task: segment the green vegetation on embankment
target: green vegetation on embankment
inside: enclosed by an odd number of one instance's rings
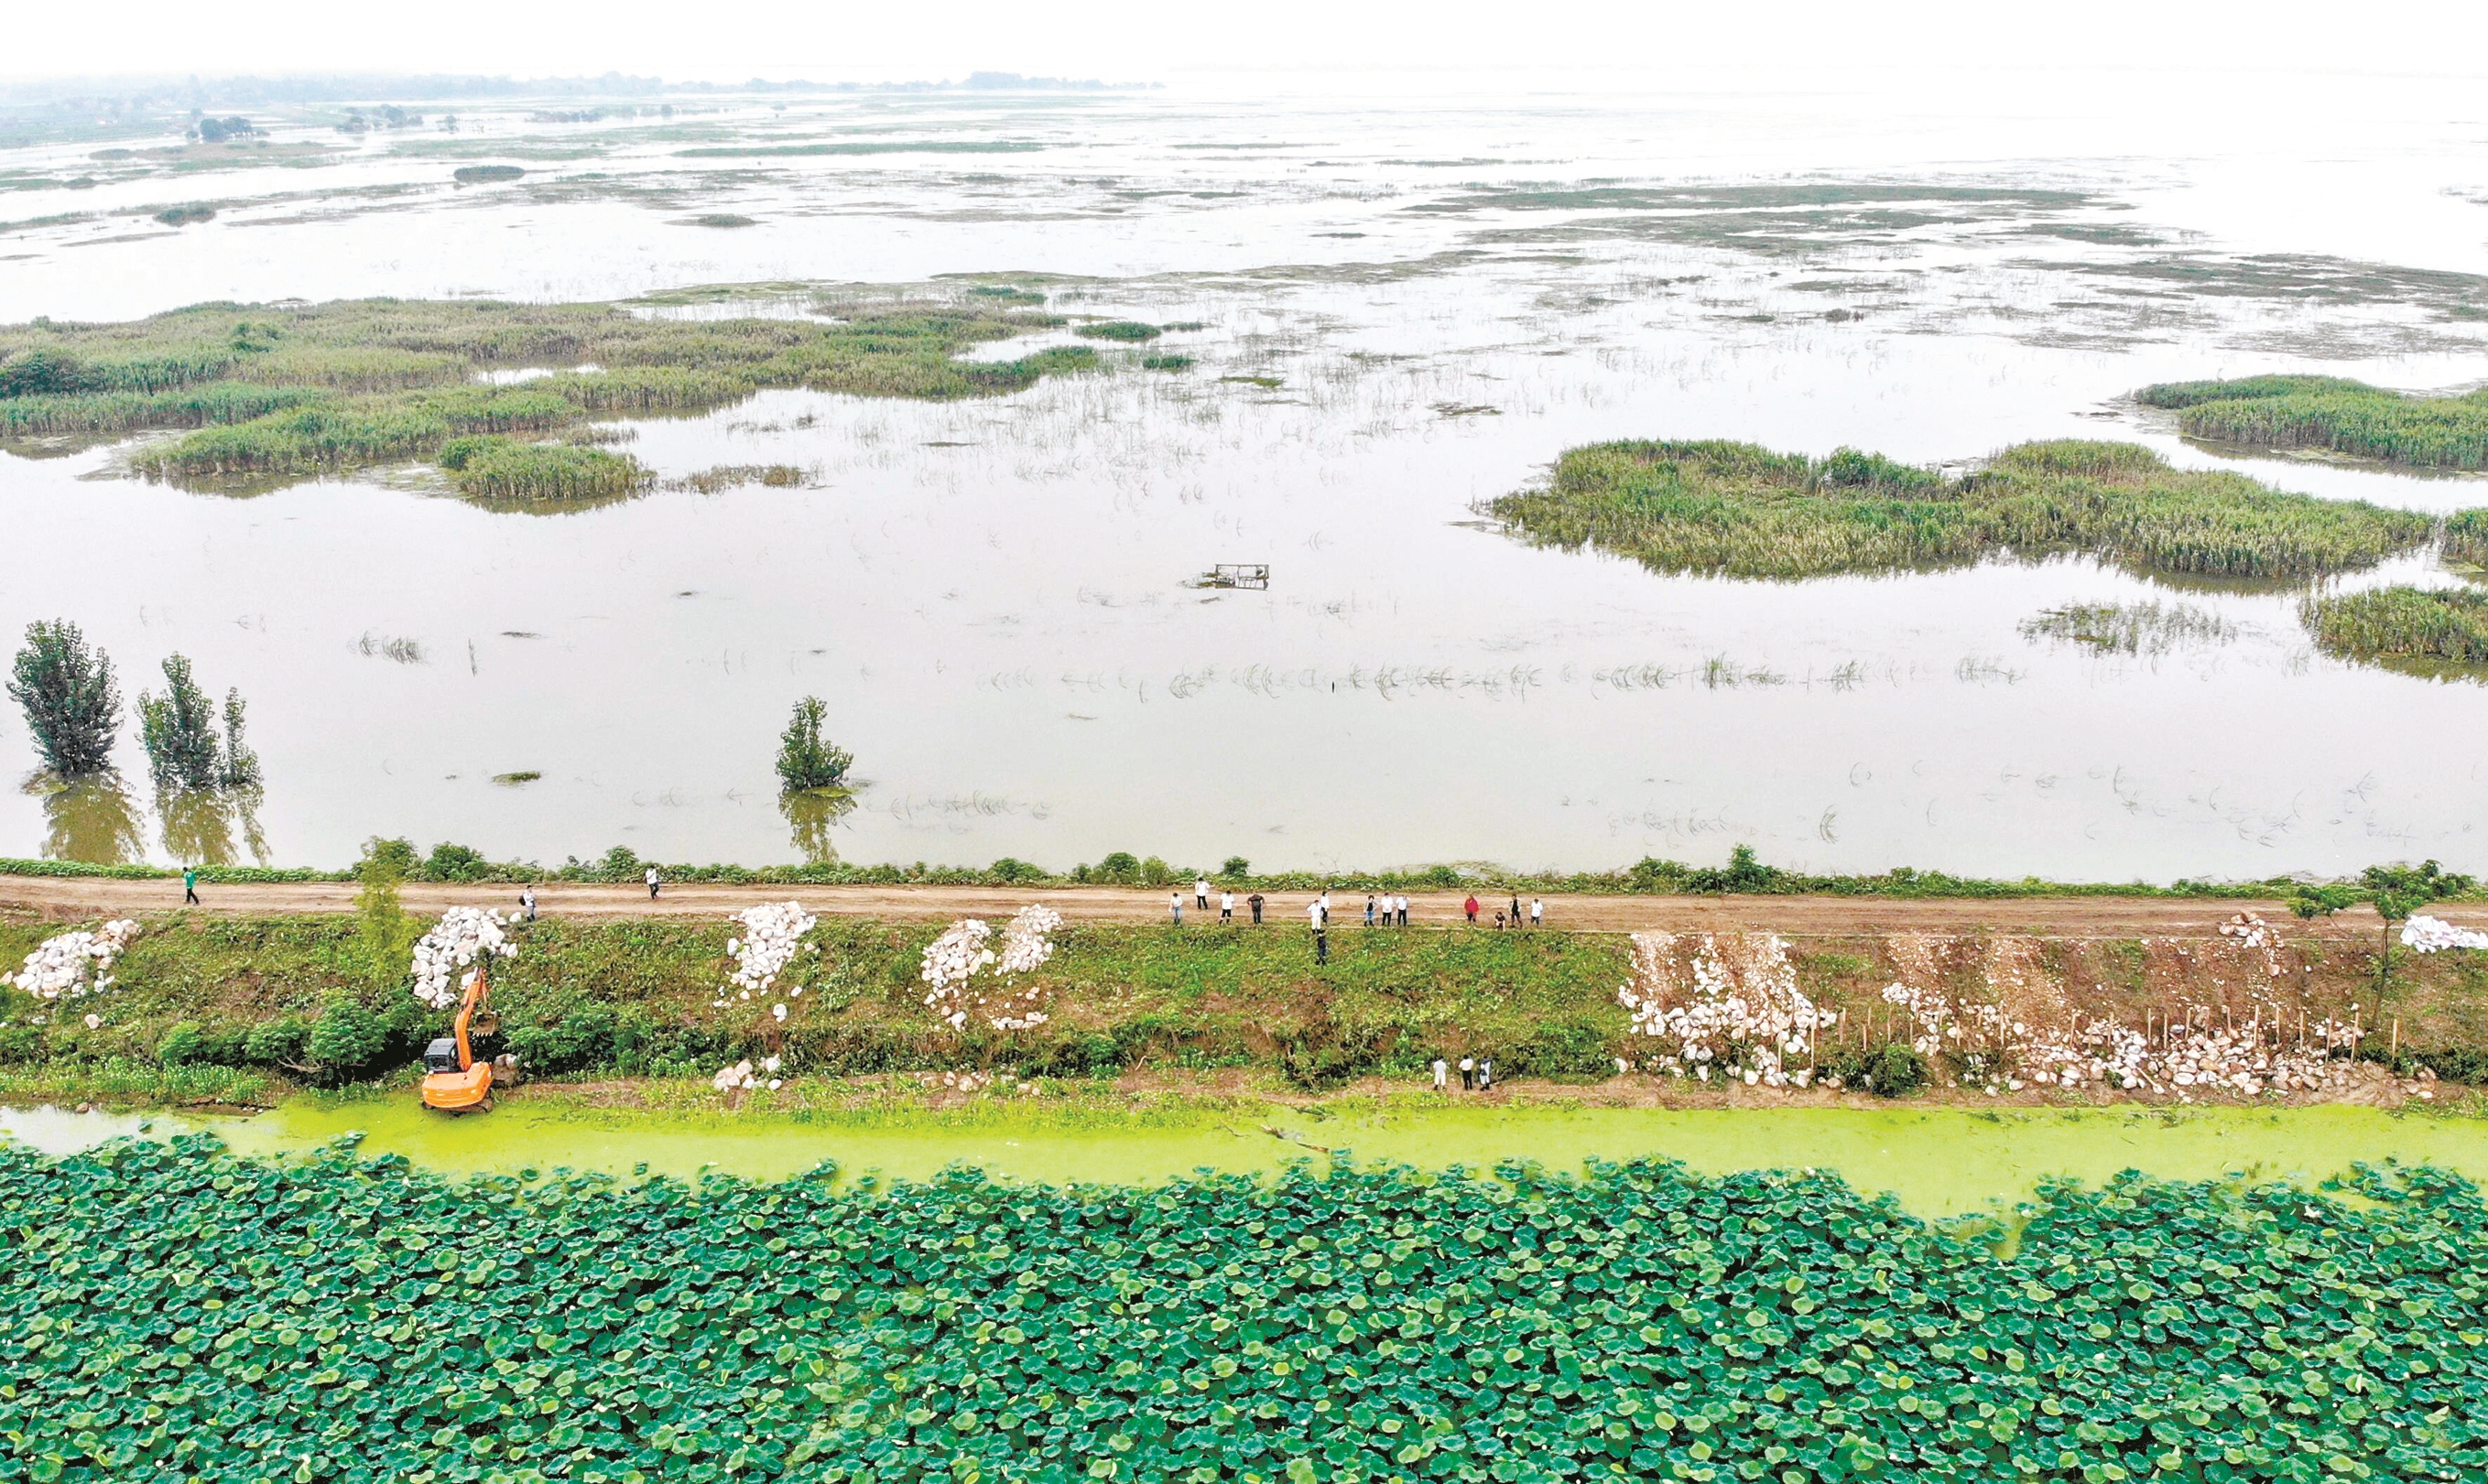
[[[1512,1075],[1605,1076],[1626,1020],[1614,994],[1630,966],[1624,938],[1590,935],[1418,931],[1336,935],[1330,966],[1316,974],[1309,937],[1295,924],[1226,932],[1085,925],[1063,930],[1060,953],[1027,982],[1051,1009],[1049,1023],[1029,1032],[956,1034],[924,1006],[920,957],[941,927],[824,917],[769,997],[791,1008],[781,1030],[763,1002],[720,994],[734,966],[725,945],[740,928],[721,918],[588,924],[547,919],[516,931],[521,954],[494,966],[494,997],[504,1018],[503,1045],[540,1074],[706,1076],[721,1064],[778,1050],[805,1073],[843,1076],[976,1065],[1008,1067],[1029,1076],[1088,1077],[1156,1063],[1177,1068],[1258,1067],[1317,1084],[1386,1067],[1412,1075],[1439,1050],[1485,1050]],[[114,967],[110,992],[48,1009],[12,987],[0,989],[0,1069],[223,1067],[327,1083],[384,1074],[409,1063],[448,1022],[407,992],[401,946],[381,966],[367,941],[396,942],[340,917],[152,920]],[[12,969],[61,924],[0,918],[0,966]]]
[[[925,1005],[921,954],[942,927],[823,916],[776,986],[748,999],[726,989],[737,923],[671,917],[591,923],[551,918],[512,930],[522,951],[492,970],[504,1049],[543,1076],[702,1078],[742,1057],[782,1054],[789,1076],[838,1077],[977,1067],[1052,1078],[1234,1068],[1314,1088],[1367,1075],[1418,1078],[1434,1056],[1490,1055],[1502,1076],[1603,1081],[1619,1055],[1640,1056],[1616,991],[1633,975],[1633,943],[1623,934],[1361,928],[1348,909],[1331,935],[1330,964],[1320,966],[1300,921],[1230,928],[1072,924],[1053,960],[1016,982],[1048,1018],[1029,1030],[955,1032]],[[219,1077],[324,1085],[390,1075],[409,1065],[450,1018],[417,1003],[406,985],[407,925],[382,930],[351,916],[207,918],[180,913],[145,919],[101,994],[45,1004],[0,985],[0,1093],[163,1101],[211,1096]],[[2043,976],[2075,1013],[2140,1024],[2187,1006],[2226,1006],[2237,1022],[2350,1019],[2356,1003],[2374,1056],[2408,1050],[2446,1077],[2488,1076],[2488,955],[2397,953],[2380,998],[2374,939],[2292,938],[2276,979],[2268,960],[2226,939],[2022,939],[2003,971],[1988,935],[1862,935],[1806,939],[1792,954],[1796,982],[1812,1002],[1841,1011],[1843,1030],[1824,1046],[1824,1066],[1910,1035],[1881,991],[1934,973],[1979,1004]],[[0,970],[11,970],[64,923],[0,917]]]
[[[2458,397],[2422,398],[2342,378],[2312,376],[2270,376],[2248,378],[2156,384],[2135,394],[2144,405],[2177,411],[2180,429],[2191,436],[2277,448],[2316,448],[2416,466],[2476,470],[2488,465],[2488,388]]]
[[[739,885],[1169,886],[1205,878],[1237,891],[1471,890],[1578,895],[1811,894],[1923,900],[2085,897],[2269,900],[2288,896],[2302,883],[2285,876],[2257,882],[2093,882],[1969,878],[1902,866],[1872,875],[1818,875],[1761,863],[1749,847],[1737,847],[1724,866],[1709,867],[1648,857],[1622,871],[1519,873],[1493,866],[1441,864],[1382,871],[1362,870],[1255,872],[1239,858],[1213,869],[1117,853],[1060,872],[1008,856],[983,866],[835,862],[752,868],[730,863],[655,863],[621,846],[595,859],[549,866],[534,862],[494,861],[472,848],[443,842],[407,867],[407,880],[430,882],[520,884],[528,882],[636,883],[653,863],[668,882]],[[142,881],[178,879],[183,868],[50,859],[0,858],[0,875]],[[356,869],[295,868],[210,864],[197,867],[202,880],[215,883],[352,882]]]
[[[2397,586],[2384,589],[2306,598],[2301,604],[2301,619],[2321,649],[2334,656],[2355,660],[2468,666],[2488,665],[2488,593],[2470,588],[2435,589]]]
[[[219,1157],[212,1140],[117,1146],[55,1163],[0,1151],[0,1200],[15,1241],[0,1278],[9,1380],[5,1468],[52,1484],[134,1480],[897,1479],[1330,1484],[1387,1479],[2475,1479],[2488,1470],[2476,1358],[2488,1314],[2477,1260],[2488,1218],[2475,1188],[2429,1169],[2362,1174],[2350,1200],[2244,1182],[2045,1187],[2005,1246],[1992,1218],[1927,1223],[1822,1173],[1696,1177],[1673,1163],[1601,1164],[1575,1178],[1513,1163],[1490,1177],[1354,1168],[1055,1190],[957,1176],[840,1190],[816,1178],[779,1184],[489,1178],[459,1185],[344,1151],[282,1165]]]
[[[1097,362],[1088,348],[1059,348],[1010,361],[961,361],[963,349],[1062,323],[1062,320],[963,296],[822,307],[836,320],[646,318],[622,305],[373,299],[304,305],[205,304],[129,322],[75,323],[42,321],[0,327],[0,438],[192,429],[146,456],[151,468],[176,479],[296,479],[390,462],[438,458],[480,435],[498,438],[457,482],[471,492],[505,499],[566,500],[639,488],[646,472],[625,456],[506,443],[547,438],[593,418],[700,412],[770,388],[800,387],[863,396],[945,399],[1006,393]],[[546,371],[523,382],[484,382],[483,372]]]
[[[2137,445],[2065,440],[2019,445],[1959,480],[1845,448],[1820,461],[1729,441],[1602,443],[1566,451],[1546,485],[1493,500],[1491,512],[1534,543],[1572,548],[1589,546],[1637,560],[1655,571],[1780,579],[1958,566],[2006,554],[2027,561],[2070,552],[2095,555],[2140,573],[2230,578],[2302,578],[2362,569],[2426,543],[2437,527],[2427,516],[2287,492],[2229,471],[2183,471]]]

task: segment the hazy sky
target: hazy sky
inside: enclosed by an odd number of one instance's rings
[[[2359,70],[2488,75],[2488,6],[2474,0],[2285,0],[2248,7],[2146,0],[2021,5],[1988,0],[1728,0],[1699,4],[1616,0],[1273,0],[1248,7],[1168,4],[1165,0],[944,0],[941,4],[737,0],[528,5],[500,0],[430,0],[423,6],[340,7],[331,0],[261,0],[240,10],[182,0],[134,0],[103,10],[51,4],[16,6],[0,76],[371,70],[573,75],[612,70],[682,79],[938,77],[980,69],[1128,80],[1173,80],[1200,72],[1272,70],[1294,72],[1538,69],[1766,72],[1785,69],[1824,70],[2095,68]],[[2282,116],[2249,123],[2286,129]]]

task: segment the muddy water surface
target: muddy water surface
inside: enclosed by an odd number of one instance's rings
[[[2348,100],[2320,148],[2253,140],[2151,90],[1926,98],[1168,96],[708,103],[700,113],[533,126],[521,108],[466,112],[461,129],[342,141],[321,124],[295,132],[337,152],[319,167],[214,172],[215,221],[160,230],[147,212],[209,185],[132,170],[81,192],[22,191],[0,271],[0,318],[134,315],[190,300],[377,294],[615,297],[707,282],[919,283],[942,274],[1036,268],[1056,311],[1202,325],[1151,343],[1197,364],[1160,373],[1113,349],[1108,370],[997,400],[935,406],[778,392],[704,417],[636,424],[627,448],[668,477],[723,464],[795,463],[806,488],[678,491],[560,516],[485,512],[408,469],[236,498],[123,478],[127,448],[0,451],[0,631],[70,616],[112,654],[133,694],[172,651],[247,697],[269,785],[247,818],[173,819],[135,785],[119,800],[0,794],[0,854],[342,863],[374,832],[552,862],[623,844],[659,860],[988,861],[1007,854],[1060,870],[1117,849],[1279,868],[1489,859],[1526,868],[1721,857],[1739,840],[1789,865],[2119,879],[2338,870],[2404,854],[2477,864],[2488,688],[2347,666],[2309,651],[2291,591],[2172,585],[2077,561],[1793,584],[1682,578],[1510,541],[1471,507],[1530,480],[1565,445],[1618,436],[1729,436],[1820,454],[1845,443],[1938,463],[2037,436],[2138,437],[2190,465],[2235,463],[2287,487],[2438,511],[2488,502],[2488,486],[2191,448],[2120,396],[2157,378],[2307,368],[2417,389],[2488,380],[2488,157],[2460,95],[2414,84]],[[818,693],[867,787],[825,834],[780,813],[770,760],[789,705]],[[645,305],[648,314],[808,313],[810,293],[751,294]],[[2067,637],[2050,613],[2122,605],[2130,648]],[[1270,563],[1266,593],[1187,587],[1216,562]],[[454,187],[456,164],[508,159],[529,172],[507,186]],[[2459,580],[2423,553],[2351,581]],[[756,154],[870,137],[926,153]],[[32,763],[14,714],[0,717],[0,770]],[[759,221],[730,232],[681,224],[719,210]]]

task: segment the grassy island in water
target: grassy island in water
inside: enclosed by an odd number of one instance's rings
[[[970,293],[939,302],[819,303],[820,319],[652,319],[622,305],[375,299],[306,305],[206,304],[118,324],[39,322],[0,327],[0,438],[188,430],[141,455],[141,465],[172,479],[281,483],[389,462],[432,460],[469,496],[506,502],[592,500],[629,494],[650,484],[651,473],[628,455],[558,441],[594,419],[696,413],[739,401],[762,389],[799,387],[864,396],[951,399],[1019,391],[1047,374],[1089,368],[1098,358],[1088,347],[1056,348],[1008,361],[962,361],[960,350],[1065,322]]]

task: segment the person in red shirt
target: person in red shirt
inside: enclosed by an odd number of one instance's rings
[[[1481,904],[1472,892],[1467,898],[1464,905],[1467,921],[1473,926],[1476,922]]]

